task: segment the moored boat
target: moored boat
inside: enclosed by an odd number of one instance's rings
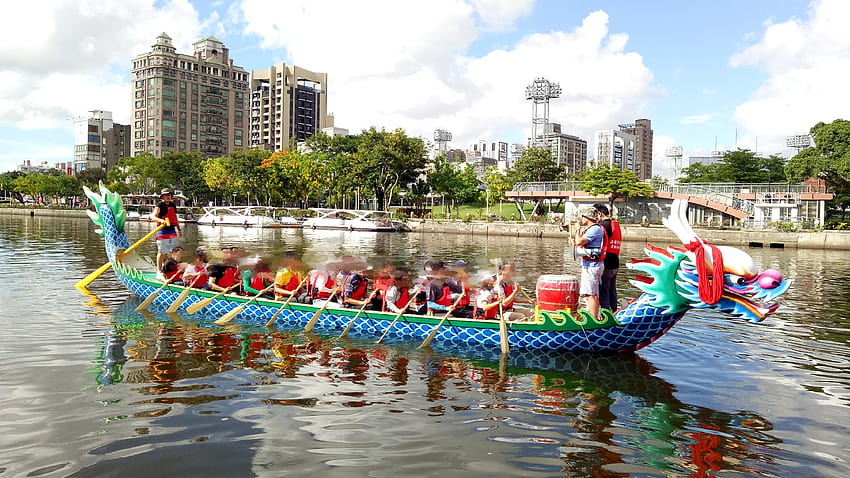
[[[632,283],[642,291],[641,295],[615,313],[605,311],[596,319],[584,310],[536,310],[532,320],[505,322],[505,331],[500,331],[500,320],[467,319],[444,316],[396,315],[391,313],[318,305],[292,303],[191,289],[182,302],[182,310],[204,301],[210,302],[200,312],[218,317],[232,314],[240,324],[269,325],[278,328],[313,328],[319,333],[338,334],[349,327],[352,334],[374,337],[386,337],[403,341],[438,341],[451,344],[489,346],[505,345],[529,350],[630,351],[639,349],[658,339],[690,309],[699,308],[715,310],[755,322],[762,320],[778,308],[777,299],[788,290],[792,282],[774,270],[759,271],[751,257],[740,249],[710,245],[699,239],[684,219],[686,203],[674,202],[672,214],[665,222],[683,242],[685,248],[646,246],[647,258],[628,265],[640,274]],[[131,248],[124,232],[124,211],[118,196],[101,186],[100,194],[85,190],[98,212],[90,214],[104,236],[107,254],[119,278],[135,294],[144,300],[156,293],[154,304],[170,306],[185,289],[181,286],[163,285],[147,262],[132,253],[119,257],[119,250]]]
[[[199,225],[220,226],[259,227],[268,228],[301,227],[300,223],[293,217],[285,214],[280,214],[281,210],[272,207],[256,206],[209,206],[204,208],[204,214],[196,220]]]
[[[319,208],[310,208],[316,213],[316,217],[310,218],[304,221],[303,227],[315,229],[336,229],[358,231],[394,232],[404,230],[404,224],[400,221],[392,219],[392,213],[387,211],[341,209]]]

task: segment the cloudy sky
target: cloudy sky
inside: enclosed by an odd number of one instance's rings
[[[843,0],[712,0],[639,2],[615,0],[246,0],[236,1],[168,0],[32,0],[5,3],[0,21],[0,172],[13,169],[27,158],[34,163],[68,161],[73,155],[72,119],[94,109],[112,110],[116,122],[128,124],[131,101],[129,71],[132,57],[149,50],[159,32],[169,33],[180,53],[191,53],[191,42],[211,35],[224,42],[236,64],[252,71],[282,61],[329,75],[329,111],[336,116],[336,125],[357,132],[371,126],[388,129],[403,128],[408,134],[431,139],[437,127],[453,133],[452,148],[464,148],[480,139],[524,142],[531,130],[532,104],[524,98],[525,87],[539,76],[560,84],[563,94],[550,102],[550,120],[593,144],[593,132],[646,117],[652,120],[655,136],[655,174],[669,175],[670,166],[663,153],[671,145],[683,146],[687,156],[740,147],[766,154],[792,155],[783,145],[786,135],[806,133],[817,122],[849,117],[850,98],[843,84],[850,75],[850,2]]]

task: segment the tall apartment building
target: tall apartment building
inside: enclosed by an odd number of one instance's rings
[[[250,113],[250,147],[279,151],[289,149],[291,142],[301,142],[325,128],[333,127],[333,117],[327,114],[327,74],[312,72],[296,66],[288,66],[283,62],[264,70],[252,70],[250,85],[251,96]]]
[[[635,157],[637,140],[634,135],[618,130],[603,130],[595,132],[596,142],[596,163],[622,170],[631,170],[637,174]]]
[[[138,55],[132,60],[132,85],[133,105],[132,112],[133,156],[146,151],[160,157],[167,152],[200,151],[205,158],[225,156],[236,150],[247,148],[247,113],[249,80],[247,71],[235,65],[223,43],[212,37],[193,42],[193,55],[178,54],[169,36],[161,32],[150,52]]]
[[[636,138],[635,157],[635,172],[639,179],[644,180],[648,180],[652,178],[653,138],[653,132],[650,119],[637,119],[634,123],[619,125],[621,132],[632,134]]]
[[[538,135],[536,144],[541,144],[545,143],[549,150],[554,161],[560,166],[565,167],[567,174],[576,174],[584,169],[587,163],[587,141],[576,136],[567,134],[563,132],[560,124],[556,123],[547,123],[545,127],[546,128],[545,135]]]
[[[88,117],[81,117],[75,120],[74,172],[86,169],[99,169],[108,170],[117,165],[120,158],[130,156],[130,126],[113,123],[112,112],[100,110],[91,110]]]

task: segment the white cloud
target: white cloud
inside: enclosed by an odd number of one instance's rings
[[[717,114],[711,113],[706,113],[704,114],[690,115],[681,118],[680,122],[683,124],[710,124],[717,116]]]
[[[0,25],[0,123],[21,128],[50,128],[61,126],[72,127],[65,118],[82,114],[89,110],[101,108],[114,111],[114,120],[125,123],[129,122],[129,71],[131,59],[138,54],[148,51],[160,32],[168,31],[179,51],[189,49],[191,42],[197,40],[200,30],[198,14],[188,0],[146,1],[123,2],[116,0],[39,0],[23,2],[9,2],[5,7]]]
[[[769,76],[747,101],[737,107],[733,118],[744,132],[742,137],[751,138],[753,147],[757,136],[759,150],[769,154],[784,151],[784,136],[804,133],[819,121],[830,122],[838,118],[846,118],[850,109],[850,96],[844,94],[847,78],[850,74],[850,38],[847,34],[847,25],[850,21],[850,3],[842,0],[819,0],[811,4],[807,20],[793,19],[782,23],[767,24],[763,35],[757,43],[730,57],[730,65],[735,67],[756,66],[765,71]]]
[[[289,61],[306,69],[329,73],[330,109],[336,116],[336,124],[355,132],[368,127],[404,128],[409,134],[430,138],[435,128],[449,129],[454,138],[450,147],[466,147],[479,139],[504,139],[523,142],[530,131],[532,104],[524,98],[525,88],[539,76],[562,85],[562,98],[551,100],[550,121],[561,123],[568,132],[592,140],[595,129],[607,129],[645,115],[646,103],[661,94],[653,85],[653,77],[640,55],[626,50],[628,35],[608,33],[608,15],[600,11],[589,14],[575,30],[530,34],[507,48],[474,57],[467,52],[471,43],[486,29],[505,26],[528,11],[528,3],[450,0],[416,3],[391,1],[351,2],[278,2],[246,0],[242,3],[247,32],[260,35],[262,46],[269,49],[285,48]]]

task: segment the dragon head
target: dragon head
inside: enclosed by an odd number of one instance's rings
[[[90,218],[98,227],[95,232],[104,237],[108,256],[112,260],[116,255],[118,249],[126,249],[129,245],[124,230],[126,215],[120,195],[108,190],[100,181],[99,192],[93,191],[87,187],[83,187],[84,192],[94,206],[94,210],[86,211]]]
[[[630,282],[648,295],[650,305],[661,308],[668,313],[680,312],[692,308],[701,308],[715,310],[756,322],[760,321],[775,311],[780,305],[775,301],[788,290],[793,281],[784,278],[780,272],[773,269],[759,270],[753,258],[741,249],[725,246],[712,246],[698,237],[687,222],[685,213],[688,202],[677,200],[673,203],[671,216],[663,221],[683,242],[685,249],[675,248],[660,249],[649,245],[646,249],[647,259],[635,260],[627,266],[645,274]]]

